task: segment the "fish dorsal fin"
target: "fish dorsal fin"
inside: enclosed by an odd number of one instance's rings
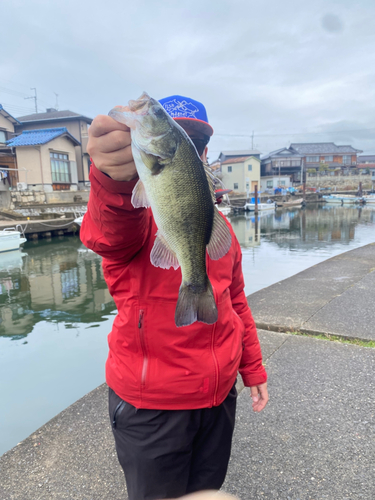
[[[207,179],[209,186],[211,197],[214,204],[216,200],[215,195],[215,179],[216,179],[212,172],[212,170],[209,166],[208,163],[203,162],[203,165]]]
[[[131,202],[134,208],[149,207],[150,207],[150,203],[148,199],[144,185],[140,179],[139,179],[136,185],[134,186],[131,199]]]
[[[229,251],[231,244],[232,239],[230,231],[224,219],[220,214],[218,210],[215,205],[214,212],[214,216],[213,227],[210,240],[207,249],[209,255],[212,260],[217,260],[223,257]]]
[[[172,266],[175,270],[179,268],[179,263],[177,258],[174,252],[172,251],[162,233],[158,230],[156,237],[150,256],[151,262],[155,267],[159,267],[164,269],[168,269]]]

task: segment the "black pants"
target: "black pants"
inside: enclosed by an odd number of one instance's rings
[[[230,456],[232,436],[234,428],[237,392],[234,385],[224,402],[220,406],[205,409],[187,410],[152,410],[138,409],[122,400],[113,390],[109,388],[109,411],[119,462],[124,470],[129,500],[149,500],[175,498],[191,492],[209,489],[219,489],[224,481]]]

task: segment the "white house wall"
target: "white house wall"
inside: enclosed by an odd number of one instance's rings
[[[261,177],[260,186],[261,184],[261,191],[264,191],[268,189],[272,189],[272,190],[280,186],[287,188],[291,186],[290,176],[263,176],[265,177]],[[270,182],[268,181],[272,181],[272,187],[267,187],[267,182]]]
[[[0,113],[0,129],[4,129],[8,132],[14,133],[14,128],[13,124],[10,120],[5,117]]]
[[[231,189],[237,192],[242,193],[246,193],[246,179],[249,179],[249,190],[251,192],[252,182],[257,182],[258,186],[260,185],[260,161],[253,157],[252,157],[247,160],[241,163],[226,164],[222,165],[222,181],[224,185],[227,189]],[[232,172],[228,174],[228,168],[230,165],[232,168]],[[248,168],[249,163],[252,167],[252,171],[249,171]],[[237,182],[238,188],[234,187]]]
[[[50,152],[64,154],[68,155],[69,161],[76,162],[76,158],[75,147],[71,140],[64,137],[59,137],[41,146],[19,147],[16,148],[17,162],[20,169],[27,168],[27,174],[22,170],[19,171],[19,182],[28,182],[29,188],[33,188],[38,190],[42,189],[42,184],[44,184],[44,188],[47,192],[52,190],[52,178]],[[77,178],[76,172],[74,172],[72,178]]]

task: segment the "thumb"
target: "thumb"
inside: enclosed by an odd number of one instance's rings
[[[254,387],[250,387],[250,389],[251,397],[254,403],[258,402],[259,398],[259,390],[257,386],[252,386]]]

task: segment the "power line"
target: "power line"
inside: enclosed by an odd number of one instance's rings
[[[35,105],[35,113],[38,113],[37,102],[37,92],[36,88],[31,88],[32,91],[33,89],[35,94],[34,96],[24,97],[24,99],[34,99]]]
[[[4,107],[4,108],[18,112],[29,112],[29,113],[33,111],[33,109],[16,105],[4,103],[2,103]]]
[[[339,130],[319,132],[305,132],[293,133],[271,134],[256,134],[256,137],[272,137],[286,136],[290,136],[321,135],[325,135],[337,133],[352,133],[368,131],[375,130],[375,128],[365,128],[367,129],[344,130]],[[226,137],[234,137],[253,138],[253,134],[229,134],[215,133],[215,136]]]

